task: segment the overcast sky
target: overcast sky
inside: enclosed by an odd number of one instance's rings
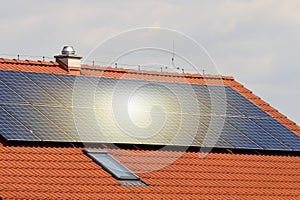
[[[173,29],[188,35],[205,47],[218,66],[218,70],[225,75],[232,75],[237,80],[291,119],[300,125],[300,94],[299,90],[300,82],[300,1],[244,0],[202,1],[93,1],[1,1],[0,14],[0,57],[9,57],[2,54],[20,54],[52,57],[60,52],[63,45],[72,44],[79,55],[85,56],[100,42],[111,36],[130,29],[141,27],[159,27]]]

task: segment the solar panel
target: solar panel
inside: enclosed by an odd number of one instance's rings
[[[61,74],[54,74],[54,76],[63,82],[71,88],[72,88],[72,97],[71,102],[72,100],[72,106],[79,107],[94,107],[96,103],[95,101],[95,97],[98,83],[99,83],[100,77],[88,76],[76,76]]]
[[[94,99],[99,79],[98,77],[78,76],[74,81],[72,101],[73,101],[73,106],[78,107],[86,107],[93,108],[95,104],[95,103]]]
[[[126,140],[125,136],[131,135],[135,137],[128,137],[126,138],[139,143],[166,144],[174,144],[178,145],[191,144],[192,138],[187,133],[183,133],[187,127],[185,125],[185,129],[181,128],[182,124],[181,119],[184,123],[188,123],[185,116],[184,119],[180,118],[184,113],[197,113],[196,109],[192,104],[197,103],[197,99],[191,100],[190,98],[186,98],[185,93],[186,87],[180,90],[169,83],[148,81],[128,80],[123,79],[121,80],[101,78],[97,88],[96,97],[97,111],[100,113],[96,115],[102,117],[98,120],[103,133],[104,132],[113,132],[112,135],[118,135],[114,140],[116,140],[120,137],[123,139],[119,142]],[[157,120],[159,116],[163,116],[161,120]],[[132,120],[138,124],[131,123],[131,120]],[[176,92],[181,94],[180,96],[176,95]],[[144,121],[144,125],[138,123]],[[148,124],[146,119],[153,119],[148,121]],[[193,127],[197,127],[195,124]],[[102,113],[107,113],[103,115]],[[125,135],[122,137],[120,135]]]
[[[120,126],[119,122],[115,118],[112,112],[108,110],[96,110],[96,117],[99,129],[104,136],[108,141],[119,143],[126,143],[149,144],[160,144],[165,143],[163,144],[171,143],[172,138],[171,135],[176,134],[175,129],[176,131],[175,124],[171,125],[170,118],[165,118],[162,125],[155,122],[148,127],[140,127],[133,122],[127,123],[125,127],[124,125]],[[152,115],[153,118],[156,118],[157,116]]]
[[[74,141],[74,139],[69,136],[61,129],[60,129],[48,119],[30,105],[18,105],[8,104],[4,104],[0,106],[3,108],[12,116],[25,126],[35,135],[43,141]]]
[[[221,138],[228,142],[233,146],[236,148],[249,149],[262,149],[262,148],[249,138],[237,129],[235,128],[227,122],[226,122],[224,117],[221,117],[215,116],[210,118],[208,119],[210,120],[202,120],[203,123],[215,132],[219,134],[220,134],[220,138]],[[204,118],[206,117],[201,117]]]
[[[99,109],[103,109],[108,110],[106,109],[111,109],[112,105],[112,97],[114,90],[114,88],[117,82],[117,79],[101,77],[99,80],[94,98],[95,98],[95,108]]]
[[[197,132],[197,133],[194,139],[193,146],[210,147],[217,147],[222,148],[226,147],[228,148],[232,148],[233,146],[222,138],[219,136],[221,135],[216,132],[214,132],[211,128],[211,127],[204,125],[207,124],[208,124],[211,119],[211,117],[207,116],[200,116],[199,121]]]
[[[202,102],[198,98],[194,90],[194,88],[192,85],[176,83],[173,87],[177,89],[180,89],[180,93],[182,93],[182,95],[179,95],[182,100],[182,98],[187,99],[183,102],[187,102],[190,105],[191,108],[195,108],[194,112],[198,114],[204,114],[202,115],[211,114],[212,112],[210,107],[210,103],[209,105],[206,105]],[[192,100],[192,102],[189,102],[190,100]],[[187,87],[186,85],[187,85],[189,86]]]
[[[226,92],[226,101],[228,101],[230,105],[234,106],[234,107],[244,115],[247,116],[266,117],[270,117],[270,115],[268,114],[246,98],[246,97],[243,96],[234,89],[228,86],[225,86]]]
[[[59,102],[58,102],[45,91],[37,85],[31,80],[22,73],[22,72],[18,71],[14,71],[10,70],[10,71],[1,70],[0,73],[0,80],[2,81],[21,96],[25,99],[32,104],[59,104]]]
[[[4,110],[1,106],[0,108],[0,132],[2,136],[8,140],[17,140],[24,141],[22,140],[29,141],[40,141],[40,139],[35,135],[27,128]]]
[[[254,119],[250,119],[253,121],[261,127],[278,140],[280,141],[287,146],[289,146],[291,149],[299,151],[300,149],[300,137],[290,130],[284,126],[274,119],[272,118],[252,118]]]
[[[26,103],[26,101],[20,96],[1,81],[0,82],[0,103]]]
[[[96,110],[92,108],[84,108],[78,107],[76,108],[72,108],[72,112],[74,116],[76,127],[83,127],[88,126],[90,130],[90,132],[88,132],[84,130],[79,131],[79,137],[90,141],[105,142],[110,142],[114,135],[112,135],[107,132],[105,134],[100,126],[100,122],[98,121],[99,117],[100,116],[96,115]],[[107,127],[110,124],[106,124]],[[106,116],[103,117],[106,118]]]
[[[291,149],[272,136],[260,127],[258,126],[252,121],[248,118],[228,117],[226,117],[226,121],[229,123],[257,144],[264,149],[275,150],[284,150],[288,149],[290,150]]]
[[[46,73],[26,72],[22,72],[28,77],[36,84],[44,90],[53,97],[62,103],[63,105],[68,106],[72,106],[72,101],[73,89],[67,85],[62,81],[54,76],[53,74]]]
[[[119,143],[173,145],[229,148],[252,149],[291,150],[300,151],[300,137],[284,126],[235,90],[229,86],[206,85],[126,79],[118,79],[102,77],[65,75],[59,74],[8,71],[2,70],[0,74],[0,102],[2,109],[0,127],[2,136],[8,140],[29,140],[83,142],[98,142]]]
[[[117,123],[115,122],[114,117],[111,111],[112,110],[100,110],[96,109],[95,111],[89,111],[94,113],[91,115],[96,117],[93,120],[89,115],[85,114],[79,117],[85,121],[89,122],[89,124],[95,128],[92,129],[97,129],[99,134],[101,134],[101,138],[103,138],[107,141],[114,143],[128,143],[132,142],[132,143],[136,144],[140,143],[135,138],[131,138],[130,134],[129,134],[119,127]],[[77,112],[80,113],[79,109]]]
[[[206,87],[208,88],[209,94],[210,97],[212,102],[217,102],[217,104],[215,103],[217,106],[217,107],[221,107],[219,105],[226,105],[226,115],[233,116],[243,116],[243,113],[242,113],[236,108],[227,101],[227,96],[230,94],[226,93],[226,87],[228,87],[229,86],[211,85],[207,85]]]
[[[183,114],[177,113],[179,114],[171,114],[167,119],[165,123],[167,125],[161,130],[160,135],[161,135],[168,140],[166,141],[171,144],[184,146],[188,146],[192,145],[197,134],[197,129],[199,121],[198,122],[197,117],[195,117],[189,114]]]
[[[206,105],[210,110],[211,115],[212,114],[221,115],[230,115],[237,116],[242,115],[239,111],[226,102],[225,98],[221,95],[217,95],[215,90],[214,92],[214,87],[209,87],[206,85],[195,85],[197,84],[193,85],[193,86],[195,93],[202,104]],[[224,91],[224,96],[225,94],[225,89]]]
[[[62,81],[67,85],[72,88],[74,87],[74,83],[75,83],[76,76],[67,74],[53,74],[53,76],[54,76]]]

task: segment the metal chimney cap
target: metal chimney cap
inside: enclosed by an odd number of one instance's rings
[[[64,46],[61,53],[63,54],[61,55],[75,55],[75,51],[73,47],[71,46]]]

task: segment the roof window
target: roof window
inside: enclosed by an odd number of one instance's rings
[[[90,149],[88,150],[83,150],[83,152],[95,162],[108,172],[115,178],[119,180],[122,185],[131,186],[146,186],[146,184],[140,180],[140,178],[121,163],[117,160],[105,150],[98,150]]]

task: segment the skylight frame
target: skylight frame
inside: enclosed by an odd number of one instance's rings
[[[136,181],[140,181],[140,177],[138,176],[121,163],[105,150],[87,149],[86,149],[82,151],[95,162],[103,168],[108,172],[115,178],[121,181],[131,181],[129,180]]]

